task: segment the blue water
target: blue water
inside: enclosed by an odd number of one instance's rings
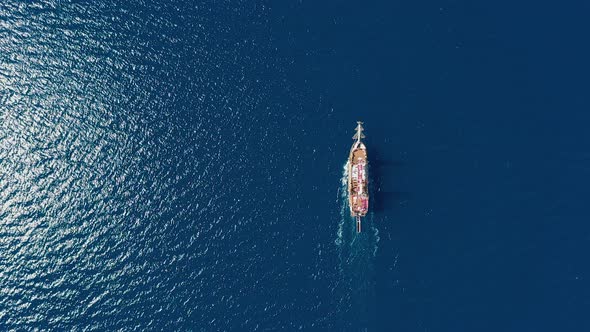
[[[590,269],[587,263],[590,239],[588,200],[590,184],[589,83],[588,6],[581,3],[425,1],[360,3],[351,2],[285,1],[17,1],[0,3],[0,330],[155,330],[232,331],[279,330],[391,331],[584,331],[590,329]],[[345,164],[356,120],[365,121],[370,167],[371,210],[358,235],[346,207]]]

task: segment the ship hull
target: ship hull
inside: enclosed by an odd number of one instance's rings
[[[353,145],[350,151],[348,166],[348,193],[349,205],[351,216],[357,218],[357,231],[360,231],[360,218],[365,216],[368,211],[369,201],[368,186],[367,154],[365,145],[361,142],[357,140]]]

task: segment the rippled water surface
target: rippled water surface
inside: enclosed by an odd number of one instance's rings
[[[8,328],[32,327],[66,329],[85,327],[96,329],[161,329],[192,328],[210,330],[242,327],[250,330],[261,324],[277,328],[304,323],[302,318],[278,321],[277,317],[302,303],[284,301],[295,291],[287,288],[294,273],[282,265],[269,264],[294,242],[276,231],[290,219],[289,200],[301,191],[288,177],[298,170],[288,151],[297,149],[290,137],[292,130],[280,128],[298,121],[296,116],[282,114],[272,98],[275,80],[264,79],[264,75],[282,76],[267,36],[267,9],[260,4],[241,2],[207,4],[138,2],[126,4],[51,1],[43,2],[11,2],[0,5],[0,171],[0,324]]]

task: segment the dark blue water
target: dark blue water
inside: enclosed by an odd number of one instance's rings
[[[191,330],[198,331],[259,330],[414,331],[584,331],[590,329],[589,210],[590,159],[589,108],[590,49],[587,44],[589,6],[581,3],[498,2],[477,4],[467,1],[353,3],[349,2],[185,1],[76,2],[64,1],[11,1],[0,3],[0,330]],[[345,163],[356,120],[365,121],[369,157],[372,201],[362,234],[356,234],[346,206]]]

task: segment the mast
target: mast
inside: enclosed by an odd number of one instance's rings
[[[357,127],[355,128],[356,132],[352,139],[357,139],[357,143],[360,143],[361,138],[365,138],[364,134],[362,133],[364,129],[362,126],[363,122],[359,121],[357,121]]]

